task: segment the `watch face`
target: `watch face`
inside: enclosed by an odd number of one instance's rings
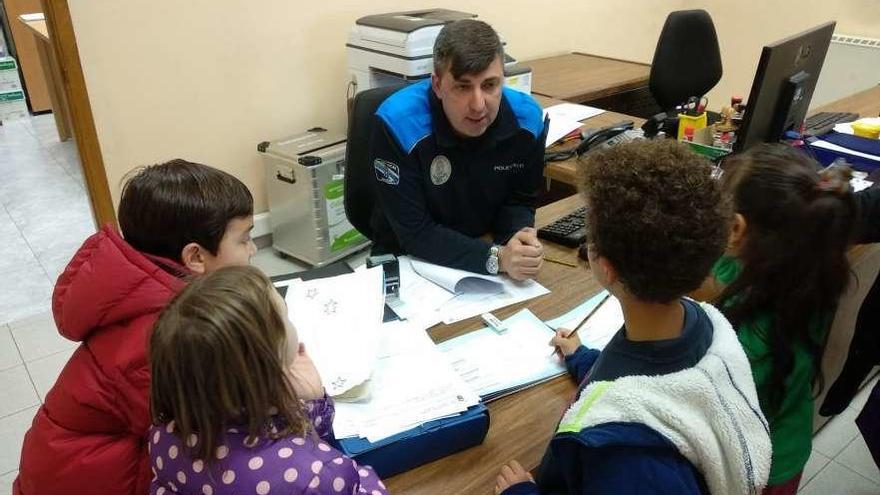
[[[498,259],[496,255],[490,255],[486,263],[486,268],[487,272],[494,275],[498,273]]]

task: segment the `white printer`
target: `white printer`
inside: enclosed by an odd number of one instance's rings
[[[433,71],[433,47],[435,39],[444,25],[459,19],[475,18],[476,14],[444,9],[423,10],[372,15],[359,18],[350,31],[347,44],[348,66],[354,93],[368,89],[418,80],[429,77]],[[505,54],[505,86],[527,93],[531,92],[531,69],[517,64],[515,59]]]

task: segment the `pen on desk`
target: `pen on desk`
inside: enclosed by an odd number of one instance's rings
[[[573,330],[568,336],[569,337],[576,335],[579,330],[586,322],[589,318],[593,316],[610,297],[611,295],[610,293],[606,292],[605,296],[602,299],[593,309],[589,311],[583,319],[577,324]],[[551,355],[555,354],[559,351],[559,347],[557,345]]]
[[[548,262],[554,263],[562,265],[576,268],[578,265],[574,263],[567,261],[544,256],[544,260]]]

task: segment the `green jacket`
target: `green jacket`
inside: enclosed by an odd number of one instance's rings
[[[771,469],[768,484],[773,485],[784,483],[802,471],[811,453],[814,403],[812,385],[814,374],[814,360],[803,345],[796,345],[794,349],[794,363],[792,371],[785,381],[785,391],[779,409],[775,411],[769,410],[770,386],[773,366],[768,337],[773,315],[768,313],[759,315],[746,322],[741,323],[735,330],[750,362],[761,406],[769,423],[773,453]],[[734,281],[741,271],[740,263],[733,257],[724,256],[716,262],[712,272],[717,281],[727,286]],[[831,321],[830,314],[817,319],[811,333],[817,339],[823,339],[829,329]],[[719,301],[719,308],[724,309],[727,301]]]

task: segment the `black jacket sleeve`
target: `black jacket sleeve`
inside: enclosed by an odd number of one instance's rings
[[[871,188],[859,192],[854,195],[859,207],[860,215],[859,229],[857,235],[857,243],[867,243],[880,242],[880,188]]]
[[[376,117],[371,145],[371,161],[376,171],[378,201],[403,250],[407,253],[432,263],[479,273],[487,273],[485,265],[489,255],[490,244],[480,239],[475,239],[439,224],[432,218],[426,204],[421,166],[414,156],[404,154],[382,120]]]
[[[546,135],[549,128],[549,120],[545,119],[543,131],[537,139],[526,163],[526,168],[508,197],[507,201],[499,210],[495,218],[493,229],[493,236],[495,243],[504,245],[518,231],[525,227],[533,227],[535,223],[535,211],[542,185],[545,163],[544,159]]]

